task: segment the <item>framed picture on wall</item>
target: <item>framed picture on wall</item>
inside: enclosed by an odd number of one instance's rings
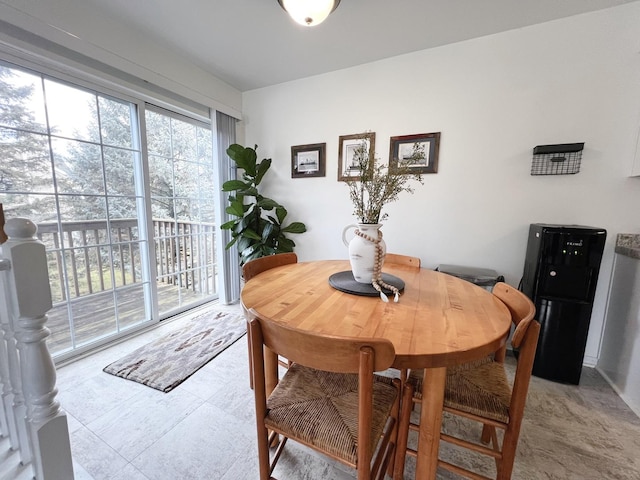
[[[360,172],[358,164],[357,155],[358,151],[364,144],[365,152],[369,155],[370,163],[372,163],[375,152],[375,132],[365,132],[365,133],[341,136],[339,138],[338,175],[338,181],[354,180],[358,180],[360,176]]]
[[[422,174],[437,173],[439,149],[440,138],[441,132],[431,133],[398,136],[394,136],[390,138],[390,147],[389,168],[393,170],[399,166],[407,167],[413,172]]]
[[[292,178],[314,177],[325,177],[326,153],[326,143],[319,143],[313,144],[294,146],[291,147],[291,174]]]

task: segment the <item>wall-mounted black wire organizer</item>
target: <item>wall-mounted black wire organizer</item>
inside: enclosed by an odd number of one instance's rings
[[[569,144],[540,145],[533,148],[533,157],[531,169],[531,175],[553,175],[574,174],[579,173],[584,143],[573,143]]]

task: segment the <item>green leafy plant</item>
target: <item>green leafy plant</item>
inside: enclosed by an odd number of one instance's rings
[[[398,199],[398,195],[402,192],[413,193],[413,189],[409,184],[409,180],[415,180],[422,184],[423,180],[419,173],[414,173],[411,167],[425,158],[424,147],[417,143],[413,145],[412,155],[392,169],[385,165],[379,164],[373,152],[368,152],[368,144],[364,135],[362,141],[354,151],[353,164],[360,172],[359,176],[347,179],[346,182],[349,188],[350,197],[354,206],[354,214],[358,219],[359,223],[368,224],[376,224],[387,218],[388,214],[382,212],[385,205]]]
[[[227,197],[230,203],[226,209],[226,213],[238,217],[224,224],[219,228],[231,231],[232,239],[226,246],[226,250],[237,243],[241,266],[253,259],[278,253],[292,252],[296,244],[285,234],[300,234],[306,231],[305,223],[293,222],[284,227],[284,221],[287,215],[287,210],[275,200],[265,197],[259,193],[258,187],[271,165],[272,159],[264,159],[257,163],[257,145],[252,148],[234,144],[227,149],[227,154],[243,171],[242,180],[229,180],[223,184],[222,189],[226,192],[234,192]]]

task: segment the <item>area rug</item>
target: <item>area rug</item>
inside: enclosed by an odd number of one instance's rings
[[[186,321],[183,327],[133,351],[119,360],[105,367],[103,371],[110,374],[143,384],[166,393],[175,388],[246,333],[246,319],[240,312],[219,310],[213,310]]]

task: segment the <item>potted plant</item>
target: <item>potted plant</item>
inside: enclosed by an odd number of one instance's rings
[[[232,192],[228,198],[230,203],[225,211],[236,218],[221,225],[220,229],[231,231],[232,239],[226,246],[226,250],[237,243],[241,266],[253,259],[278,253],[292,252],[295,245],[294,241],[288,238],[286,234],[299,234],[306,231],[305,223],[293,222],[285,226],[284,221],[287,215],[287,210],[275,200],[265,197],[259,192],[258,187],[271,165],[272,159],[264,159],[257,163],[257,145],[252,148],[233,143],[226,151],[229,157],[243,170],[242,179],[231,180],[224,182],[222,189],[226,192]]]
[[[382,299],[387,302],[387,296],[381,291],[381,286],[395,293],[395,301],[398,301],[398,289],[382,281],[382,267],[386,250],[380,229],[382,221],[389,215],[382,212],[385,205],[398,199],[399,194],[403,192],[414,193],[409,181],[414,180],[423,183],[422,176],[411,167],[425,158],[424,147],[418,143],[414,144],[411,156],[393,168],[380,164],[374,152],[369,152],[364,134],[361,142],[355,150],[352,162],[359,172],[358,176],[347,177],[345,181],[349,188],[349,192],[354,208],[354,212],[359,224],[346,227],[342,239],[347,245],[345,233],[350,228],[356,227],[354,239],[348,243],[350,262],[354,279],[361,283],[370,283],[379,292]]]

